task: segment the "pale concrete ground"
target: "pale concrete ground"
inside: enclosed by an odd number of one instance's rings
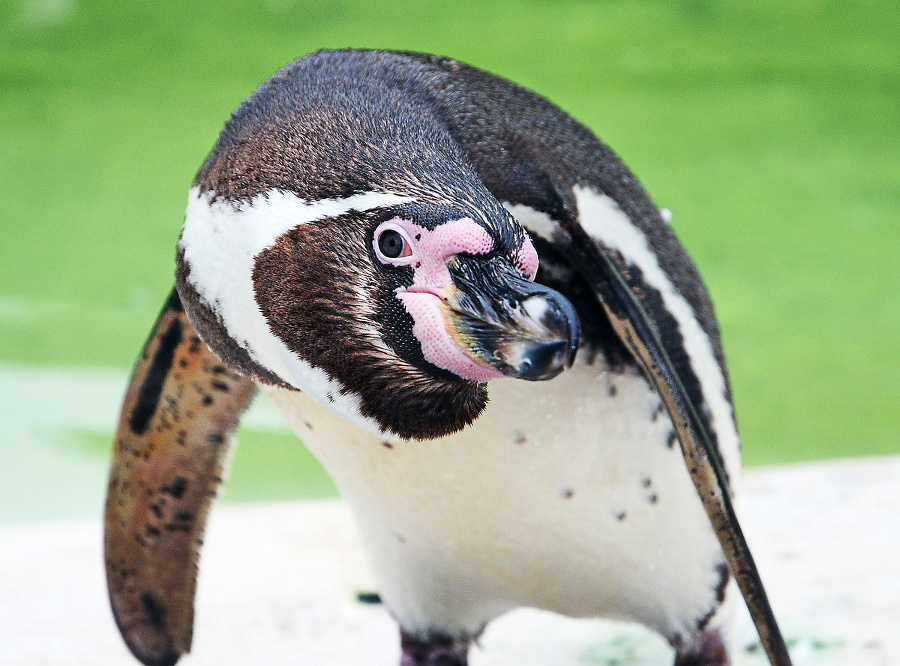
[[[750,471],[745,480],[741,512],[746,531],[797,664],[900,665],[900,456]],[[397,666],[397,630],[382,608],[356,603],[356,591],[375,589],[351,517],[343,503],[331,501],[217,508],[213,514],[202,562],[193,653],[181,662],[187,666],[247,664],[360,665]],[[101,528],[98,522],[0,528],[0,665],[100,666],[134,663],[118,636],[107,604],[101,553]],[[652,666],[671,664],[669,650],[661,640],[638,628],[595,621],[572,621],[533,611],[518,611],[493,623],[472,655],[472,666],[571,666],[587,664],[630,664]],[[740,635],[748,645],[753,637],[748,618],[741,618]],[[763,664],[758,651],[746,654],[746,664]]]

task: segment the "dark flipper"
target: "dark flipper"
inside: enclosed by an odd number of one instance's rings
[[[607,251],[587,236],[579,224],[568,224],[567,229],[573,239],[571,250],[577,254],[582,273],[590,283],[618,336],[641,366],[649,380],[654,384],[674,424],[689,473],[753,619],[772,666],[789,666],[791,661],[750,550],[733,509],[728,479],[719,455],[667,352],[655,323],[649,316]]]
[[[197,566],[207,515],[223,474],[232,432],[256,392],[253,382],[228,370],[199,339],[185,314],[174,290],[162,311],[134,369],[123,404],[114,447],[105,514],[105,557],[109,592],[115,619],[129,648],[145,665],[173,665],[191,647]]]

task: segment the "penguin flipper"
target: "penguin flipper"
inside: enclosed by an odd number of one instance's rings
[[[197,569],[207,515],[223,475],[233,431],[256,392],[254,382],[227,369],[201,341],[188,320],[176,291],[172,290],[133,371],[124,400],[115,440],[105,511],[105,559],[109,594],[116,623],[131,652],[146,665],[173,665],[191,648]]]
[[[728,478],[718,451],[685,388],[667,351],[655,322],[648,314],[609,253],[598,243],[592,240],[580,225],[570,225],[568,230],[574,240],[570,249],[577,249],[580,272],[588,281],[601,304],[616,334],[640,366],[657,391],[673,423],[689,474],[725,555],[730,571],[735,578],[758,632],[763,646],[773,666],[789,666],[791,661],[760,576],[734,510]]]

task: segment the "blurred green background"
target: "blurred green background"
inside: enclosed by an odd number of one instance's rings
[[[1,0],[0,9],[0,421],[0,522],[99,515],[110,443],[126,376],[172,283],[174,252],[189,184],[231,109],[259,83],[288,60],[318,48],[350,46],[417,50],[453,56],[517,81],[547,96],[593,129],[631,165],[659,205],[672,210],[674,227],[708,281],[722,326],[748,465],[900,452],[900,85],[900,2],[883,0],[830,2],[761,0],[739,3],[657,0],[593,2],[449,2],[240,0],[221,2]],[[259,404],[243,427],[225,500],[321,496],[335,491],[269,406]]]

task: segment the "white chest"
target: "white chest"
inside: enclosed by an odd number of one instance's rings
[[[636,374],[616,375],[580,363],[551,382],[495,381],[490,386],[491,403],[476,423],[459,434],[433,441],[383,441],[338,418],[302,393],[263,387],[298,435],[325,466],[358,517],[385,602],[407,631],[452,630],[476,634],[488,620],[516,606],[534,606],[578,617],[609,617],[638,621],[668,636],[692,630],[697,618],[714,608],[722,555],[686,471],[677,443],[670,446],[671,422],[644,378]]]

